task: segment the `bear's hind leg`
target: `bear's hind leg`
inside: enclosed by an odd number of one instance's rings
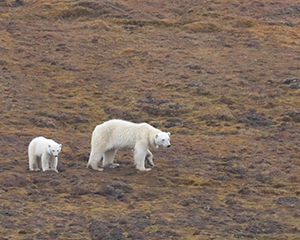
[[[112,149],[110,150],[109,150],[104,153],[103,162],[103,167],[107,167],[114,168],[119,167],[119,164],[115,163],[113,163],[114,158],[116,154],[117,150],[113,149]]]
[[[32,171],[40,171],[40,169],[38,163],[38,157],[34,155],[33,156],[29,156],[29,170]]]
[[[98,165],[101,160],[103,157],[103,151],[99,150],[96,153],[93,149],[91,152],[87,166],[87,168],[91,168],[95,170],[102,171],[103,169],[104,168],[99,168]]]
[[[29,145],[28,150],[29,166],[29,170],[32,171],[37,171],[41,170],[39,169],[38,160],[38,156],[36,156],[35,151],[35,147],[32,143],[32,141]]]

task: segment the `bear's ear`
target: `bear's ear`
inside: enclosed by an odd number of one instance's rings
[[[158,138],[158,134],[156,134],[155,137],[156,140]]]
[[[49,149],[51,146],[52,145],[48,145]]]
[[[62,144],[59,144],[60,147],[62,147]]]
[[[169,132],[167,132],[168,136],[170,136],[172,134]]]

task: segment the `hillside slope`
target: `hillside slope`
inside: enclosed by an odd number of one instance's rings
[[[239,1],[231,0],[221,1],[163,0],[145,1],[126,0],[112,1],[91,0],[49,1],[1,0],[0,5],[0,140],[1,147],[0,170],[0,239],[240,239],[298,239],[300,230],[300,164],[299,155],[300,111],[299,107],[300,87],[300,4],[294,0]],[[118,118],[136,122],[146,122],[162,130],[171,132],[172,147],[168,149],[153,149],[155,167],[149,172],[138,172],[134,169],[132,151],[119,151],[115,158],[121,167],[97,172],[86,168],[90,147],[91,133],[96,125],[113,118]],[[32,139],[40,134],[64,145],[59,158],[59,172],[28,172],[27,146]]]

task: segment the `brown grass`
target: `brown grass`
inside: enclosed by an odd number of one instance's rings
[[[0,142],[2,147],[0,169],[0,230],[2,238],[19,239],[258,239],[296,239],[299,234],[299,134],[299,28],[299,5],[297,1],[218,1],[194,2],[189,0],[183,1],[61,1],[38,0],[34,1],[0,1]],[[171,132],[172,147],[168,149],[153,149],[155,165],[151,172],[138,172],[133,168],[132,151],[119,151],[116,158],[121,168],[95,172],[85,168],[89,154],[91,133],[96,125],[112,118],[120,118],[136,122],[147,122],[160,129]],[[31,139],[40,135],[51,138],[65,145],[59,158],[59,173],[28,171],[27,147]]]

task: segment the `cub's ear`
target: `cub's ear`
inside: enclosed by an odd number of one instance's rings
[[[49,149],[51,146],[52,145],[48,145]]]
[[[169,132],[167,132],[168,136],[170,136],[172,134]]]
[[[158,138],[158,134],[156,134],[155,137],[156,140]]]
[[[60,147],[62,147],[62,144],[59,144]]]

